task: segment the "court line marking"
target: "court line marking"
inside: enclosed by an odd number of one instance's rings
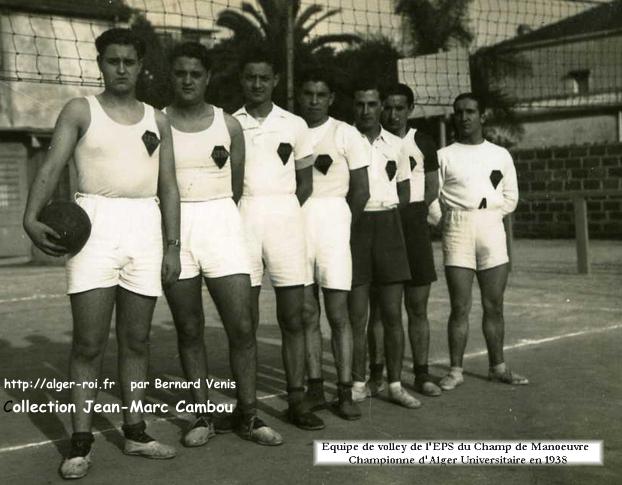
[[[597,334],[619,329],[622,328],[622,323],[596,329],[583,330],[555,336],[547,337],[540,339],[523,339],[516,343],[504,347],[504,351],[514,350],[527,347],[531,347],[543,344],[580,336]],[[472,358],[487,355],[487,350],[478,351],[466,354],[464,358]],[[448,363],[447,359],[438,359],[429,363],[433,365]]]
[[[596,334],[602,333],[622,328],[622,323],[593,330],[585,330],[539,339],[526,339],[514,344],[504,347],[504,351],[540,345],[542,344],[585,335]],[[46,440],[38,442],[0,448],[0,454],[36,447],[59,442],[67,440],[65,438],[50,440]],[[488,354],[486,350],[465,354],[464,359],[473,358]],[[181,418],[177,415],[173,417],[148,419],[148,423],[167,421]],[[281,396],[287,393],[282,392],[273,394],[259,396],[257,400],[265,400]],[[115,427],[97,431],[92,434],[95,436],[114,431],[118,431],[119,428]],[[277,339],[270,339],[258,338],[259,341],[268,340],[264,343],[273,343]],[[431,362],[432,365],[446,363],[446,359]]]
[[[24,297],[17,297],[5,299],[0,299],[0,304],[9,303],[24,302],[36,300],[47,299],[54,299],[68,296],[65,294],[36,294]]]

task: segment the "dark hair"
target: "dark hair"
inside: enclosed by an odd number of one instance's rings
[[[352,88],[352,97],[356,92],[363,91],[367,91],[374,90],[378,92],[381,99],[383,99],[381,86],[379,84],[375,79],[358,79],[354,84]]]
[[[264,49],[260,48],[256,49],[252,49],[244,53],[241,59],[240,64],[240,71],[244,70],[247,65],[253,63],[264,63],[269,65],[272,69],[275,75],[279,72],[279,67],[276,60],[271,53]]]
[[[333,92],[335,91],[334,82],[331,75],[324,69],[317,68],[313,68],[305,71],[301,74],[298,81],[298,85],[301,86],[307,82],[322,82],[328,87],[329,91]]]
[[[382,98],[385,99],[389,96],[405,96],[409,107],[414,105],[414,95],[412,89],[408,85],[401,83],[397,83],[391,85],[386,88],[382,94]]]
[[[453,102],[453,107],[455,111],[456,102],[466,99],[474,100],[477,104],[478,108],[480,114],[483,114],[487,108],[485,103],[482,98],[478,96],[471,92],[466,92],[458,95]]]
[[[131,30],[122,28],[114,28],[106,31],[96,38],[95,43],[99,56],[103,56],[107,47],[112,44],[125,45],[130,45],[135,48],[138,58],[143,60],[146,50],[145,41]]]
[[[197,42],[183,42],[185,43],[178,44],[174,47],[170,56],[170,63],[172,64],[178,57],[186,57],[199,60],[206,71],[210,71],[212,65],[207,48],[203,45]]]

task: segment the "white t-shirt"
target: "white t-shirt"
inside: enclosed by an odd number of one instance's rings
[[[301,118],[273,104],[270,112],[261,123],[248,113],[244,106],[233,114],[240,123],[244,132],[245,144],[245,172],[243,194],[249,196],[262,196],[295,194],[296,188],[295,170],[299,170],[312,165],[313,159],[300,163],[300,161],[313,154],[313,146],[306,122]]]
[[[350,171],[369,166],[370,162],[370,152],[363,139],[357,129],[348,124],[329,117],[327,121],[321,125],[309,129],[314,147],[313,191],[311,197],[346,197],[349,188]]]
[[[410,183],[410,202],[420,202],[425,200],[425,174],[429,172],[438,170],[438,162],[437,158],[436,147],[432,139],[423,133],[411,128],[402,139],[403,143],[402,149],[405,151],[404,156],[408,158],[411,172]]]
[[[380,134],[371,144],[365,135],[361,135],[371,154],[371,161],[369,173],[370,197],[365,207],[364,211],[378,211],[387,210],[397,207],[399,203],[399,199],[397,191],[397,182],[410,179],[410,168],[409,161],[402,149],[402,139],[381,128]]]
[[[486,209],[500,210],[503,215],[507,215],[515,210],[518,200],[518,189],[516,172],[511,155],[506,149],[485,140],[482,144],[474,145],[468,145],[457,142],[438,150],[440,191],[440,202],[443,207],[466,210]]]

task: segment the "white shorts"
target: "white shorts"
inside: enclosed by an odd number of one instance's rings
[[[298,200],[295,195],[286,195],[282,196],[243,196],[240,202],[240,211],[247,240],[251,270],[251,286],[261,285],[263,274],[264,263],[270,274],[272,285],[278,287],[304,285],[306,281],[306,262],[304,228],[301,209]]]
[[[131,199],[127,198],[111,198],[99,196],[78,194],[75,201],[87,212],[92,224],[90,237],[81,251],[67,260],[66,267],[68,295],[98,288],[105,288],[118,285],[132,292],[147,296],[160,296],[162,292],[161,281],[161,270],[163,254],[161,215],[156,198]]]
[[[463,267],[475,270],[483,270],[495,267],[509,262],[506,243],[506,236],[501,213],[494,210],[481,209],[470,211],[449,210],[445,215],[443,222],[443,250],[445,266]]]
[[[307,253],[307,286],[316,283],[323,288],[350,291],[352,278],[352,262],[350,246],[351,222],[351,211],[344,197],[310,197],[303,206]]]
[[[238,274],[250,274],[250,269],[243,229],[239,212],[231,197],[200,202],[181,202],[181,249],[180,253],[181,265],[180,279],[186,279],[195,277],[200,274],[207,278],[215,278]]]

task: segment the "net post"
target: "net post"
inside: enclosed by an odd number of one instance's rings
[[[446,146],[447,144],[447,137],[446,130],[445,117],[440,115],[439,120],[439,144],[441,148]]]
[[[582,196],[576,196],[573,200],[574,204],[575,222],[575,231],[577,255],[578,273],[581,274],[590,274],[589,247],[589,243],[588,224],[586,199]]]
[[[504,224],[506,235],[506,244],[509,261],[508,265],[509,271],[512,271],[513,259],[514,259],[513,248],[513,214],[509,214],[502,219]]]

